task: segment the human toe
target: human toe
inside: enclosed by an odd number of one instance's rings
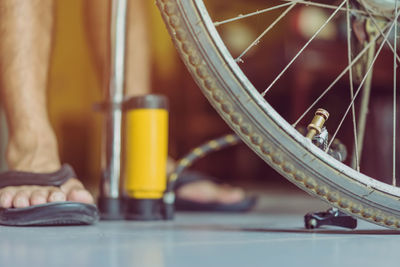
[[[44,204],[47,202],[48,196],[48,191],[38,189],[40,190],[37,190],[33,191],[31,195],[30,200],[31,205],[37,205]]]
[[[71,189],[67,196],[67,200],[69,201],[85,203],[89,204],[93,204],[94,202],[94,200],[92,196],[88,191],[83,188],[74,188],[72,189]]]
[[[15,208],[22,208],[29,207],[30,205],[30,200],[29,202],[30,196],[30,192],[27,190],[22,190],[18,192],[17,192],[14,197],[13,200],[13,205],[11,205]]]
[[[59,202],[66,201],[66,197],[64,193],[61,190],[57,189],[53,189],[49,194],[48,198],[48,202]]]
[[[13,200],[15,193],[14,191],[10,191],[5,189],[4,190],[0,192],[0,207],[3,208],[11,208],[13,204]]]

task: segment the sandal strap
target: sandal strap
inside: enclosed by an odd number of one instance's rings
[[[73,168],[68,164],[63,164],[59,170],[55,172],[49,173],[36,173],[20,171],[7,171],[0,174],[0,189],[9,186],[37,185],[38,186],[56,186],[58,187],[65,183],[69,178],[77,177],[75,172]]]

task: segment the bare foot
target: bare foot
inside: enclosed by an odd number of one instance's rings
[[[71,178],[60,187],[44,186],[11,186],[0,189],[0,207],[5,208],[20,208],[52,202],[58,202],[67,201],[80,202],[90,204],[94,203],[93,197],[91,195],[84,187],[80,181],[75,178]]]
[[[240,188],[234,187],[227,185],[220,185],[208,180],[201,180],[186,184],[180,187],[177,191],[177,196],[185,200],[189,200],[201,203],[211,203],[232,204],[237,203],[241,201],[245,198],[245,192]]]
[[[72,177],[60,187],[48,186],[10,186],[0,189],[0,208],[22,208],[52,202],[58,202],[67,201],[80,202],[90,204],[94,203],[92,195],[87,191],[79,180]],[[24,144],[22,151],[19,147],[13,146],[12,139],[8,147],[7,156],[8,164],[11,170],[25,171],[29,172],[48,173],[56,171],[61,167],[58,158],[56,149],[49,149],[49,144],[45,145],[36,144],[30,147]],[[40,148],[45,148],[44,150]]]
[[[183,185],[177,189],[176,195],[183,199],[201,203],[211,203],[232,204],[237,203],[245,199],[245,192],[241,188],[235,187],[225,184],[218,184],[212,181],[208,180],[199,180]],[[167,168],[167,172],[170,173],[174,170],[176,166],[176,162],[170,157],[168,157]]]

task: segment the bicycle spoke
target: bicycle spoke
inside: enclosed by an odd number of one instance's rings
[[[341,4],[331,15],[326,21],[314,34],[300,50],[286,66],[278,75],[274,80],[268,87],[267,89],[263,91],[262,95],[264,98],[266,94],[275,84],[282,76],[293,63],[299,56],[308,46],[324,28],[333,18],[344,5],[345,4],[347,0],[344,0]]]
[[[378,57],[383,47],[385,42],[383,41],[380,45],[380,46],[374,57],[363,78],[351,102],[343,116],[337,128],[330,141],[326,150],[325,151],[327,152],[332,144],[338,133],[347,115],[350,110],[352,105],[353,105],[355,100],[360,92],[364,84],[373,68],[374,64]],[[388,31],[387,35],[385,35],[386,40],[387,39],[391,31],[396,23],[392,23],[389,30]],[[397,21],[397,17],[396,15],[396,19]]]
[[[308,139],[304,138],[293,127],[288,127],[286,118],[288,114],[279,107],[276,111],[274,106],[278,106],[282,99],[277,96],[276,102],[270,103],[276,98],[264,99],[261,95],[262,91],[255,88],[259,81],[257,72],[253,70],[258,66],[265,66],[262,57],[252,56],[255,62],[242,69],[235,63],[229,49],[232,45],[227,46],[225,41],[231,40],[232,35],[222,37],[216,29],[208,11],[216,12],[221,11],[219,1],[210,1],[207,7],[202,0],[156,0],[171,35],[183,59],[204,93],[223,117],[262,159],[278,170],[286,178],[308,192],[351,215],[387,227],[400,230],[400,207],[397,202],[400,197],[400,188],[377,178],[386,178],[391,177],[390,173],[386,175],[386,165],[391,165],[390,160],[385,160],[388,150],[376,149],[375,144],[370,144],[369,149],[374,155],[366,159],[371,162],[380,156],[380,161],[376,160],[376,166],[365,167],[365,173],[352,170],[341,162],[331,159],[317,147],[312,145]],[[373,68],[380,68],[379,78],[381,93],[385,94],[387,83],[394,72],[388,71],[393,62],[386,60],[387,53],[391,55],[388,47],[386,50],[387,36],[390,36],[390,42],[397,50],[397,45],[392,42],[394,24],[392,20],[396,15],[396,24],[400,13],[397,9],[393,12],[394,0],[365,0],[373,12],[381,12],[391,17],[382,25],[379,18],[373,16],[381,26],[384,36],[377,31],[372,23],[372,19],[368,19],[368,39],[362,31],[364,16],[356,16],[361,19],[360,30],[351,34],[352,39],[356,33],[362,42],[359,49],[355,50],[353,38],[347,52],[354,51],[347,60],[345,50],[341,58],[337,57],[338,62],[334,61],[321,66],[314,58],[329,49],[317,50],[306,59],[313,63],[313,70],[320,75],[319,80],[323,83],[326,77],[334,74],[334,83],[345,76],[355,64],[360,64],[361,78],[364,85]],[[355,104],[355,123],[359,122],[359,112],[358,107],[363,89],[357,86],[354,69],[352,73],[354,79],[352,100],[346,102],[340,112],[332,115],[340,121],[346,111],[345,119],[351,121],[350,113]],[[334,49],[346,49],[346,40],[342,40],[340,25],[335,37],[320,42]],[[326,94],[323,100],[330,100],[331,93],[341,97],[343,92],[337,92],[337,82],[320,89]],[[353,17],[352,8],[363,8],[353,0],[346,0],[347,6],[343,6],[351,20],[346,21],[348,29]],[[374,44],[379,51],[369,66],[363,59]],[[329,144],[338,158],[342,155],[344,143]],[[287,2],[269,1],[257,1],[253,4],[272,6]],[[274,42],[287,40],[279,38],[267,47],[281,52],[285,47],[280,47]],[[279,54],[269,50],[258,50],[261,54],[279,58]],[[303,77],[299,75],[305,86],[315,75]],[[308,22],[313,19],[312,9],[310,13],[302,13]],[[340,4],[343,0],[334,1],[314,0],[318,2]],[[344,127],[336,126],[330,132],[341,133]],[[397,55],[393,55],[394,69],[399,65]],[[392,142],[390,137],[384,135],[383,140],[390,146]],[[271,79],[271,82],[292,58],[291,57]],[[345,88],[346,100],[351,93],[351,88]],[[340,59],[346,65],[337,70]],[[297,4],[288,17],[301,5]],[[177,31],[177,21],[183,26]],[[397,104],[393,108],[397,117]],[[277,11],[283,12],[289,5]],[[384,60],[374,61],[378,56]],[[334,46],[340,42],[344,46]],[[265,25],[260,33],[269,26]],[[318,11],[314,17],[318,20]],[[379,9],[379,4],[386,5]],[[393,88],[394,95],[398,88]],[[197,67],[198,62],[204,65]],[[393,126],[397,119],[393,118]],[[388,102],[382,102],[386,107]],[[385,127],[380,130],[390,130]],[[261,21],[253,20],[257,24]]]
[[[339,7],[338,6],[320,3],[316,2],[307,1],[303,1],[299,0],[301,1],[295,1],[299,4],[302,4],[308,6],[313,6],[327,9],[331,9],[335,10]],[[350,9],[351,12],[367,16],[368,14],[368,13],[362,10],[356,9]],[[374,13],[370,13],[373,15],[377,17],[383,17],[382,14]],[[347,12],[347,8],[341,8],[338,10],[342,11]],[[280,1],[292,2],[296,0],[294,0],[282,0]]]
[[[236,62],[243,62],[242,59],[242,58],[248,51],[259,43],[260,39],[264,37],[281,19],[285,17],[287,13],[295,7],[296,3],[297,2],[294,2],[271,24],[267,28],[264,32],[253,41],[240,55],[240,56],[235,59]]]
[[[393,74],[393,161],[393,165],[392,182],[393,186],[396,186],[396,128],[397,106],[397,57],[396,59],[397,51],[397,17],[399,12],[398,11],[398,3],[399,2],[395,1],[395,15],[396,19],[394,22],[395,25],[394,30],[395,31],[394,38],[394,47]]]
[[[283,4],[268,8],[267,8],[253,12],[243,15],[239,15],[236,17],[228,19],[218,22],[214,22],[214,26],[217,27],[223,24],[236,21],[250,17],[258,15],[271,11],[287,6],[292,5],[294,4],[290,2],[287,3]]]
[[[356,116],[355,111],[355,106],[353,102],[351,109],[352,107],[352,122],[353,126],[354,142],[354,149],[352,167],[357,170],[359,171],[360,169],[359,162],[358,144],[357,139]],[[351,52],[352,48],[351,43],[351,32],[350,11],[350,7],[349,0],[347,0],[346,5],[347,10],[346,15],[347,36],[348,64],[350,65],[352,59]],[[352,100],[354,97],[353,76],[352,68],[350,68],[349,70],[349,74],[350,96]]]
[[[372,81],[373,71],[373,67],[366,77],[366,79],[363,86],[359,113],[357,129],[358,130],[357,141],[358,151],[359,157],[359,161],[361,160],[363,148],[365,132],[366,125],[367,119],[367,115],[369,108]],[[372,61],[375,54],[376,46],[375,44],[369,48],[367,57],[369,57],[367,61],[366,66],[370,66],[372,63]],[[384,44],[384,40],[383,43]]]
[[[365,8],[365,2],[362,0],[360,0],[360,2],[364,7],[365,9],[368,14],[368,16],[371,20],[379,32],[382,37],[384,36],[384,33],[383,33],[381,28],[378,23],[374,17],[367,8]],[[387,38],[386,42],[389,47],[396,56],[397,59],[400,63],[400,58],[396,52],[394,52],[395,50],[392,45],[390,41]]]
[[[377,40],[379,37],[377,34],[368,44],[363,49],[353,60],[336,78],[324,91],[307,109],[296,121],[293,125],[291,126],[296,127],[299,122],[303,119],[305,115],[311,111],[315,106],[332,88],[353,66],[368,50]],[[384,27],[384,31],[388,28],[390,24],[388,24]]]
[[[241,14],[237,16],[232,18],[214,22],[214,26],[217,27],[224,24],[240,20],[258,15],[272,11],[287,6],[291,5],[294,3],[303,4],[303,5],[319,7],[327,9],[332,9],[334,10],[338,8],[338,6],[325,4],[316,2],[305,1],[299,0],[280,0],[282,1],[286,1],[287,3],[282,4],[275,6],[259,10],[249,13],[245,14]],[[349,9],[350,12],[355,13],[366,16],[373,16],[382,17],[382,15],[378,14],[372,13],[368,10],[365,11],[357,9]],[[347,8],[342,8],[339,10],[343,11],[347,11]]]

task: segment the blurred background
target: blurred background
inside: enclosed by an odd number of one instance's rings
[[[104,81],[98,80],[95,72],[95,68],[84,26],[83,0],[58,0],[54,47],[50,77],[49,96],[49,107],[51,120],[58,137],[62,161],[70,163],[75,167],[79,177],[95,191],[100,178],[101,129],[103,117],[101,113],[93,111],[93,105],[104,100],[102,90]],[[177,55],[160,16],[157,8],[152,1],[148,1],[147,9],[151,33],[150,37],[152,62],[152,91],[167,95],[170,101],[170,137],[169,154],[176,159],[182,156],[195,146],[211,138],[230,132],[229,128],[216,113],[204,98]],[[244,145],[240,145],[212,155],[198,162],[193,168],[207,172],[228,182],[236,184],[241,183],[249,184],[258,181],[269,182],[278,180],[277,175],[270,176],[268,167]]]

